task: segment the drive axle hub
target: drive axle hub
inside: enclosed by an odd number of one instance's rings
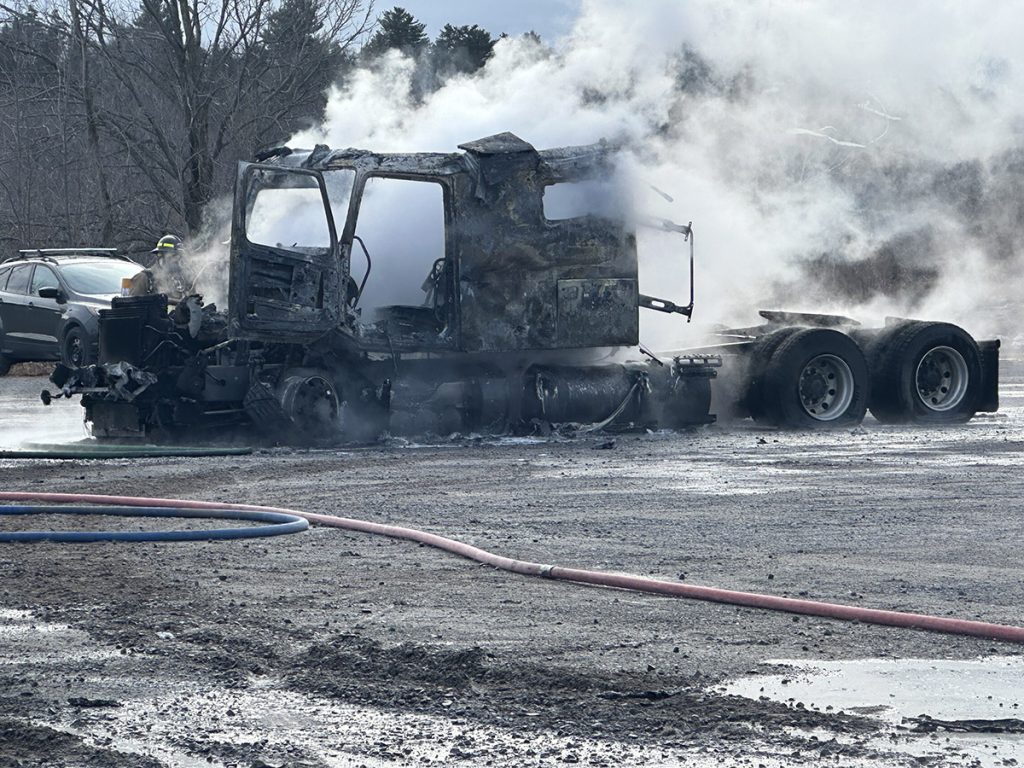
[[[811,359],[802,369],[799,380],[799,397],[804,410],[815,419],[822,421],[829,421],[841,417],[852,401],[854,394],[854,377],[848,364],[838,356],[829,354],[822,354]]]
[[[961,353],[949,346],[939,346],[928,351],[922,358],[917,367],[916,376],[916,387],[918,396],[924,405],[933,411],[947,411],[956,407],[963,401],[968,389],[969,375],[967,363]]]

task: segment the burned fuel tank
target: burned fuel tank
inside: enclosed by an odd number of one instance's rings
[[[622,408],[613,421],[620,424],[640,422],[643,414],[641,391],[646,389],[646,368],[635,368],[623,365],[608,365],[585,368],[565,366],[533,366],[525,372],[523,383],[524,390],[523,417],[528,420],[535,419],[555,424],[568,423],[597,423],[608,419],[617,409]]]

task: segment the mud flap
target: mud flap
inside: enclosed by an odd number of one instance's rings
[[[1001,343],[999,340],[977,341],[980,357],[982,373],[981,380],[981,393],[977,410],[981,412],[996,412],[999,407],[999,395],[998,391],[999,377],[999,351]]]

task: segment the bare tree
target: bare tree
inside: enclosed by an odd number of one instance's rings
[[[115,234],[123,241],[150,240],[157,229],[183,227],[186,234],[199,231],[209,201],[229,187],[236,161],[267,141],[284,139],[298,127],[321,116],[325,89],[351,61],[351,51],[371,27],[372,3],[368,0],[138,0],[65,0],[41,13],[1,0],[0,9],[21,23],[29,19],[63,41],[63,48],[49,56],[48,69],[61,73],[74,107],[82,151],[94,161],[89,187],[95,194],[103,241]],[[29,46],[18,55],[46,59],[43,53]]]
[[[95,162],[97,186],[99,191],[101,220],[100,241],[104,243],[110,242],[114,234],[114,226],[113,207],[108,174],[101,146],[99,122],[96,105],[94,81],[90,69],[91,58],[88,44],[89,38],[88,29],[90,25],[88,17],[83,18],[79,0],[68,0],[68,10],[73,58],[77,59],[79,67],[78,78],[89,149]]]
[[[66,211],[66,198],[62,199],[61,168],[65,163],[71,141],[67,133],[59,130],[63,117],[60,39],[37,14],[27,14],[22,18],[11,20],[0,29],[0,212],[4,225],[3,239],[18,243],[35,230],[45,230]]]

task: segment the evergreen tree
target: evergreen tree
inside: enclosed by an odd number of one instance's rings
[[[362,51],[366,57],[374,57],[394,48],[409,56],[416,57],[425,50],[429,43],[425,30],[425,24],[418,21],[404,8],[397,6],[381,14],[378,23],[378,28]]]
[[[433,50],[437,75],[442,78],[458,73],[471,73],[481,69],[492,56],[496,40],[485,30],[476,25],[455,26],[446,24],[434,43]]]

